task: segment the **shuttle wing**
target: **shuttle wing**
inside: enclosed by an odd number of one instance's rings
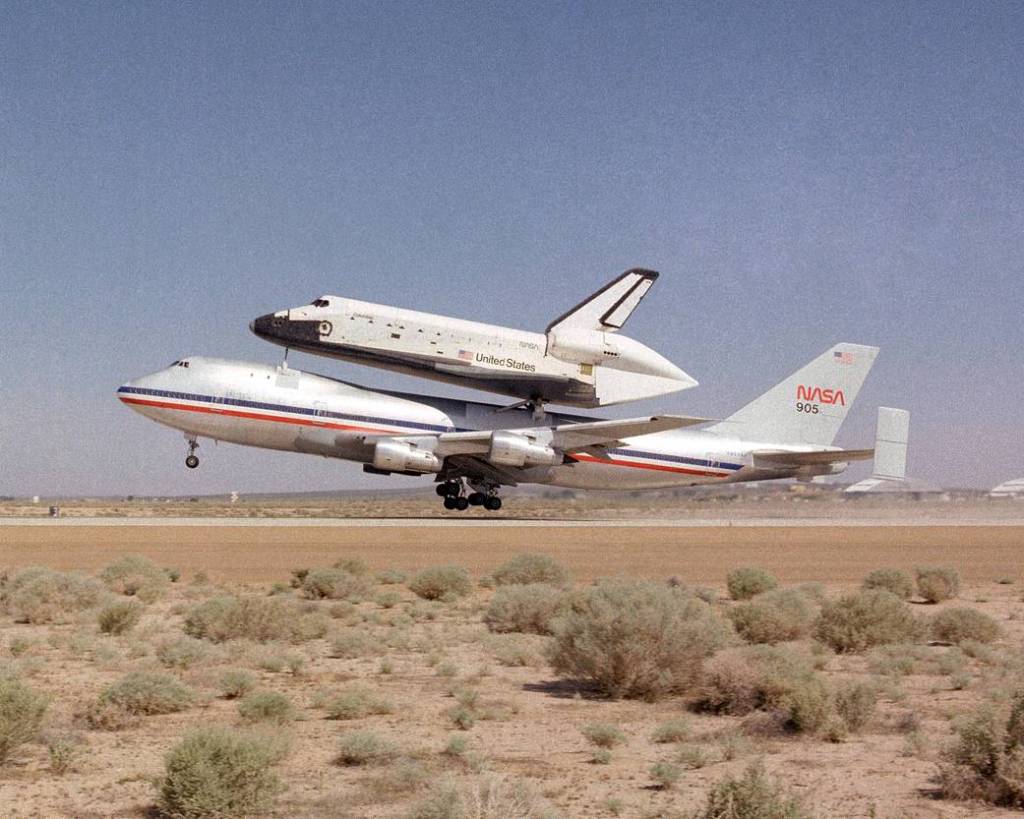
[[[614,332],[620,329],[658,278],[658,272],[637,268],[626,272],[550,323],[544,332],[551,333],[555,328],[605,332]]]
[[[773,466],[796,467],[812,465],[821,465],[871,459],[874,455],[874,449],[846,450],[837,449],[806,452],[798,452],[779,450],[761,450],[753,452],[755,466]]]

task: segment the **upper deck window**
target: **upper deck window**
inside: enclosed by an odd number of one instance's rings
[[[326,307],[330,306],[330,300],[321,297],[316,299],[312,302],[312,306],[319,307]]]

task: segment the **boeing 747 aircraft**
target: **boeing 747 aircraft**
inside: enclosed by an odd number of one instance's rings
[[[545,401],[587,408],[617,404],[676,392],[697,385],[696,381],[661,355],[642,344],[617,333],[659,276],[655,271],[636,269],[626,272],[549,325],[542,334],[326,295],[308,305],[279,311],[256,318],[249,326],[256,335],[283,346],[352,362],[515,397],[542,415]]]
[[[544,413],[540,419],[524,408],[508,411],[496,405],[366,389],[326,377],[286,368],[200,357],[182,358],[163,370],[124,384],[117,397],[131,408],[160,423],[184,431],[188,444],[187,467],[198,467],[196,449],[200,438],[357,461],[367,473],[433,476],[446,508],[463,510],[472,505],[494,511],[500,508],[499,487],[530,483],[589,489],[638,489],[789,478],[805,479],[842,472],[850,461],[872,458],[873,449],[843,450],[832,444],[876,357],[877,347],[838,344],[723,421],[671,415],[611,421]]]

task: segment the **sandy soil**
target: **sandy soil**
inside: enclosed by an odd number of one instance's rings
[[[190,574],[201,570],[222,581],[265,582],[286,578],[291,568],[330,564],[340,553],[360,557],[374,570],[395,567],[414,569],[454,562],[481,576],[513,555],[524,550],[542,551],[556,557],[580,580],[619,575],[661,578],[676,576],[694,584],[722,583],[729,568],[754,564],[767,568],[786,582],[856,583],[872,568],[940,564],[956,567],[967,581],[982,583],[1024,574],[1024,527],[1009,526],[831,527],[590,528],[502,528],[454,527],[435,528],[255,527],[197,527],[177,526],[117,527],[0,525],[0,566],[44,565],[62,569],[96,570],[126,553],[141,554]]]
[[[1005,670],[966,660],[971,685],[960,691],[926,662],[912,675],[888,681],[876,715],[866,730],[839,743],[801,737],[750,737],[732,760],[722,760],[714,736],[737,728],[738,718],[690,714],[679,697],[654,704],[593,698],[557,679],[537,652],[545,638],[528,638],[527,665],[503,665],[508,639],[489,634],[480,618],[491,592],[481,588],[455,604],[423,604],[403,584],[377,588],[399,592],[400,602],[388,608],[371,599],[335,614],[328,637],[301,644],[218,649],[192,668],[171,671],[200,692],[201,704],[179,714],[145,717],[138,726],[115,732],[91,730],[74,717],[102,688],[133,669],[161,669],[154,648],[180,635],[184,611],[209,595],[246,590],[264,592],[299,566],[328,566],[340,557],[361,557],[374,570],[460,563],[478,578],[521,550],[546,552],[568,567],[579,584],[600,576],[680,577],[687,584],[710,586],[723,596],[726,571],[753,563],[775,572],[785,582],[820,581],[833,591],[855,587],[867,571],[884,566],[947,565],[959,568],[966,582],[959,601],[996,617],[1005,631],[999,650],[1014,653],[1024,639],[1024,605],[1021,600],[1023,530],[1017,527],[662,529],[424,529],[109,527],[0,527],[0,569],[34,565],[95,571],[127,553],[143,554],[184,574],[148,611],[134,633],[121,637],[99,635],[92,612],[67,625],[26,625],[0,612],[0,663],[52,697],[44,735],[71,733],[84,743],[80,759],[66,775],[53,774],[43,742],[25,745],[12,764],[0,768],[0,816],[149,816],[164,755],[190,726],[240,723],[235,703],[217,697],[216,679],[225,667],[245,667],[258,676],[260,688],[285,692],[299,708],[300,718],[290,729],[292,752],[278,771],[288,788],[278,801],[277,816],[404,817],[433,783],[448,778],[469,783],[490,772],[526,780],[568,817],[675,817],[700,805],[711,784],[759,759],[819,817],[1011,817],[1012,811],[935,799],[937,756],[951,736],[950,719],[1011,684]],[[429,780],[404,793],[393,790],[384,768],[342,768],[332,762],[340,736],[356,728],[377,731],[429,770]],[[691,721],[692,742],[707,749],[708,764],[685,771],[677,787],[659,791],[648,774],[653,762],[675,758],[676,748],[650,741],[656,726],[681,716]],[[317,701],[362,682],[393,703],[394,713],[347,722],[327,721]],[[594,765],[580,728],[594,722],[616,723],[628,737],[607,765]],[[453,689],[474,688],[488,716],[463,733],[448,718]],[[374,647],[352,660],[332,657],[331,638],[353,628],[374,635]],[[832,656],[822,672],[831,680],[868,677],[864,657]],[[470,753],[461,761],[439,753],[454,733],[467,737]],[[267,656],[302,659],[300,673],[267,671]],[[911,712],[920,723],[915,735],[900,727]],[[195,584],[188,579],[197,571],[207,572],[214,584]],[[952,649],[933,645],[920,650],[938,657]],[[14,640],[26,640],[29,648],[12,658]],[[310,603],[327,613],[331,602]],[[914,607],[930,615],[940,607]]]

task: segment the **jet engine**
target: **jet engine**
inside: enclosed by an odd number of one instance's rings
[[[486,459],[494,465],[516,467],[550,465],[558,464],[561,460],[558,453],[550,447],[537,444],[525,436],[505,431],[494,431],[491,436],[490,448]]]
[[[388,472],[412,472],[416,473],[439,472],[442,467],[442,461],[430,451],[421,449],[410,443],[398,441],[384,440],[375,444],[373,456],[373,465],[375,469]]]

